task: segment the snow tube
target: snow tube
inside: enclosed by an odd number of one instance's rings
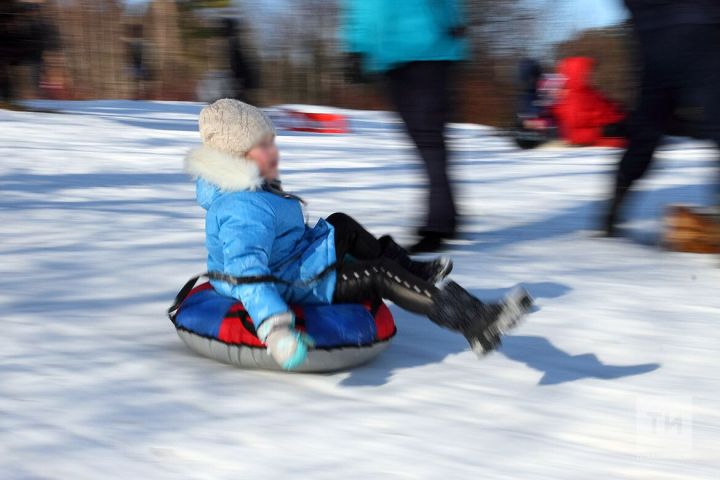
[[[374,308],[367,304],[308,305],[291,307],[296,315],[296,327],[307,332],[316,341],[316,346],[309,351],[307,360],[295,372],[324,372],[341,370],[364,363],[374,358],[386,349],[397,331],[391,312],[383,303]],[[245,368],[277,370],[282,369],[267,352],[265,346],[257,337],[253,322],[241,303],[234,299],[218,294],[208,282],[192,289],[171,317],[180,338],[190,349],[208,358]]]

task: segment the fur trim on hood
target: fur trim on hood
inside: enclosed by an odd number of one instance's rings
[[[209,147],[203,146],[190,151],[185,159],[185,171],[195,178],[201,177],[208,182],[217,186],[220,190],[228,192],[249,190],[253,191],[259,189],[263,184],[263,180],[256,165],[244,158],[229,155]]]

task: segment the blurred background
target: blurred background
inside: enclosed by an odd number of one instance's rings
[[[0,94],[5,104],[28,98],[83,99],[211,100],[228,95],[261,105],[304,103],[366,109],[386,109],[388,101],[376,82],[354,85],[347,82],[343,73],[344,59],[338,36],[341,8],[339,0],[272,0],[266,1],[196,0],[3,0],[0,24]],[[592,82],[613,101],[627,107],[632,101],[634,71],[630,66],[633,46],[621,0],[565,1],[523,0],[470,0],[466,2],[467,36],[471,46],[471,58],[461,66],[455,88],[464,101],[458,103],[454,120],[506,127],[515,121],[518,61],[528,57],[536,59],[546,71],[553,71],[558,60],[571,56],[588,56],[598,62]]]

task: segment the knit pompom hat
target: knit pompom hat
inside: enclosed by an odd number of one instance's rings
[[[267,136],[274,136],[276,132],[272,123],[268,116],[258,108],[240,101],[226,98],[218,100],[204,108],[201,112],[199,118],[199,129],[203,144],[208,147],[233,156],[242,157],[253,147]]]

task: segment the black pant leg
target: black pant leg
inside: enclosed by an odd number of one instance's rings
[[[452,190],[447,171],[448,155],[444,136],[450,108],[450,86],[451,66],[450,62],[412,62],[389,72],[390,93],[397,110],[405,125],[409,135],[416,146],[423,161],[430,186],[426,220],[421,231],[451,234],[455,231],[457,214]]]
[[[714,177],[714,181],[711,200],[711,206],[715,207],[720,215],[720,137],[714,141],[714,142],[718,150],[717,159],[717,172]]]
[[[343,265],[338,269],[333,303],[357,303],[368,300],[377,301],[384,299],[390,300],[405,310],[426,316],[430,314],[434,305],[434,301],[439,291],[435,286],[413,275],[399,266],[396,262],[385,258],[375,260],[359,261]]]
[[[642,127],[630,134],[628,141],[628,146],[621,159],[618,166],[618,171],[616,180],[618,188],[627,190],[648,171],[653,159],[654,153],[662,138],[662,132],[644,127]]]
[[[627,191],[635,181],[641,178],[651,165],[654,153],[664,135],[670,128],[677,95],[675,72],[679,55],[673,42],[668,42],[668,32],[661,31],[644,33],[639,36],[640,56],[643,66],[640,91],[636,107],[627,124],[628,136],[628,146],[619,163],[616,181],[616,191]]]
[[[0,101],[9,101],[13,100],[13,96],[11,74],[9,65],[5,65],[0,62]]]
[[[677,83],[681,86],[677,109],[686,134],[698,138],[712,140],[720,149],[720,25],[706,24],[708,25],[686,25],[679,28],[676,42],[684,52],[681,66],[677,68],[678,74]],[[711,206],[720,207],[720,155],[718,155],[718,173],[712,177],[712,191]]]
[[[365,260],[376,259],[382,256],[383,249],[382,243],[369,232],[358,222],[347,214],[337,212],[327,217],[326,221],[334,227],[336,258],[340,261],[348,254],[360,260]]]
[[[683,132],[692,137],[713,140],[720,138],[720,25],[682,25],[671,30],[674,42],[682,52],[678,64],[674,70],[676,77],[674,81],[678,90],[678,97],[675,112],[682,127]]]

